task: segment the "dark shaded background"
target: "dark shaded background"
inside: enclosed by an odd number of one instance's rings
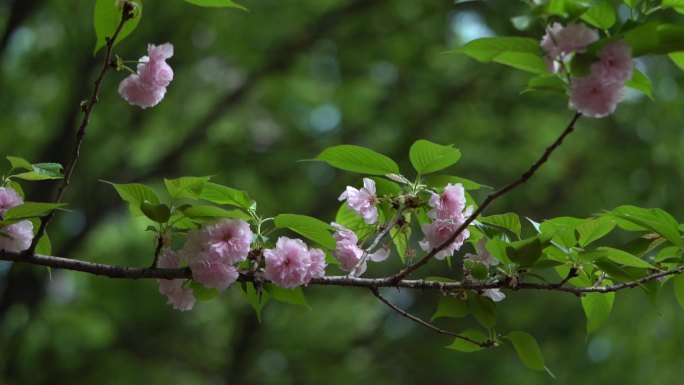
[[[486,65],[444,52],[482,34],[517,35],[508,19],[524,10],[522,2],[504,1],[455,3],[406,0],[242,1],[251,11],[205,9],[171,0],[146,2],[140,28],[114,51],[128,60],[144,55],[147,43],[173,42],[175,78],[163,103],[144,112],[123,102],[115,91],[125,73],[111,73],[106,79],[67,199],[71,211],[60,215],[49,229],[56,255],[129,266],[148,266],[155,245],[142,220],[133,220],[111,187],[97,180],[159,184],[164,176],[215,175],[218,182],[249,191],[265,215],[292,211],[332,221],[341,189],[361,178],[315,163],[296,161],[313,157],[327,146],[344,143],[364,145],[393,157],[408,171],[407,149],[418,137],[456,145],[465,155],[452,172],[491,186],[503,185],[529,166],[573,117],[562,97],[539,94],[519,94],[529,76],[495,64]],[[365,290],[314,286],[306,290],[312,310],[275,303],[266,307],[262,325],[236,289],[183,314],[168,308],[153,281],[117,281],[80,274],[4,263],[0,262],[0,384],[291,384],[314,383],[432,384],[551,383],[547,374],[526,370],[509,346],[469,355],[444,349],[451,341],[390,313]],[[532,181],[494,204],[488,213],[513,211],[536,220],[560,215],[585,216],[623,204],[663,208],[684,219],[681,206],[683,154],[681,72],[663,58],[645,58],[638,63],[653,81],[657,102],[632,94],[611,118],[581,120],[576,131]],[[93,58],[92,3],[83,1],[0,0],[0,154],[21,156],[31,160],[65,162],[80,118],[78,104],[89,92],[101,59]],[[579,301],[571,295],[527,292],[511,294],[500,306],[499,331],[526,329],[537,337],[559,384],[594,383],[677,383],[684,374],[682,352],[684,315],[667,289],[655,304],[637,289],[619,294],[608,325],[588,338]],[[390,299],[428,319],[438,301],[434,293],[389,292]],[[45,182],[25,186],[30,201],[50,200],[55,184]],[[469,319],[437,322],[446,329],[461,330],[475,326]],[[399,260],[372,267],[367,275],[386,274],[399,268]],[[449,274],[445,265],[435,263],[422,272]],[[537,39],[544,31],[537,27],[522,33]]]

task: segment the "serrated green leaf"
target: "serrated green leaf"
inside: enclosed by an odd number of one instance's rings
[[[597,252],[604,253],[606,258],[618,264],[631,267],[642,268],[648,268],[657,269],[653,265],[631,254],[621,250],[608,247],[598,247]]]
[[[270,297],[281,302],[287,303],[289,304],[303,306],[310,309],[302,290],[300,286],[292,289],[287,289],[281,288],[273,284],[267,283],[264,286],[264,291],[268,293]]]
[[[256,203],[250,199],[246,192],[210,182],[206,182],[200,194],[200,198],[214,203],[231,205],[243,208],[247,210],[254,210],[256,207]]]
[[[473,292],[468,292],[467,306],[469,311],[478,322],[484,327],[488,329],[492,329],[496,326],[497,316],[496,307],[493,301],[489,298],[478,295]]]
[[[137,183],[124,184],[120,184],[104,181],[102,181],[113,186],[123,201],[129,203],[129,208],[134,216],[144,215],[139,206],[144,202],[147,201],[152,204],[159,204],[159,200],[157,196],[151,188],[145,185]]]
[[[483,349],[483,347],[473,343],[460,338],[455,338],[454,342],[446,348],[450,349],[468,353],[478,351]],[[458,334],[471,339],[478,342],[483,343],[488,339],[486,335],[480,331],[475,329],[470,329]]]
[[[535,91],[544,92],[550,92],[562,95],[565,95],[567,86],[561,79],[554,75],[543,74],[532,78],[528,81],[527,86],[521,93],[522,94]]]
[[[287,228],[329,249],[335,249],[335,241],[330,232],[330,231],[335,229],[330,225],[315,218],[303,215],[291,214],[280,214],[274,218],[276,228]]]
[[[594,4],[590,7],[582,14],[581,19],[589,24],[601,29],[606,30],[612,27],[615,23],[617,18],[615,9],[613,7],[608,1],[604,0]]]
[[[674,52],[669,54],[668,55],[668,56],[673,63],[682,70],[684,70],[684,52]]]
[[[514,213],[507,213],[503,214],[495,215],[478,218],[482,222],[502,227],[509,230],[515,234],[519,239],[521,232],[521,223],[518,215]]]
[[[531,265],[541,257],[542,253],[542,246],[539,239],[537,236],[529,238],[520,241],[512,242],[506,247],[506,254],[511,261],[519,265],[524,266]]]
[[[345,201],[340,207],[335,218],[335,222],[355,232],[359,239],[364,239],[371,234],[374,233],[374,226],[365,223],[362,217],[348,207]],[[384,219],[380,220],[380,216],[385,216],[380,211],[378,221],[382,223]]]
[[[677,301],[682,308],[684,308],[684,274],[681,273],[674,276],[673,280],[675,295]]]
[[[542,354],[538,344],[534,338],[528,333],[521,331],[511,331],[504,337],[512,343],[519,357],[524,364],[526,366],[531,369],[541,371],[546,370]]]
[[[409,248],[409,242],[411,231],[410,226],[406,226],[400,229],[399,230],[396,226],[390,229],[390,235],[394,246],[403,264],[406,262],[406,258],[407,252]]]
[[[369,179],[371,179],[375,182],[376,188],[376,196],[380,197],[385,196],[394,196],[399,195],[403,193],[401,186],[396,183],[386,179],[379,177],[373,177]]]
[[[400,174],[399,167],[393,160],[386,156],[366,148],[352,145],[340,145],[338,146],[330,147],[324,150],[313,160],[325,162],[334,167],[342,170],[369,175],[377,175]]]
[[[578,242],[581,247],[585,247],[591,243],[607,235],[615,226],[615,222],[608,217],[602,217],[598,218],[593,218],[587,219],[577,226],[576,225],[576,230],[579,234],[579,238]]]
[[[7,156],[6,158],[10,163],[12,170],[17,169],[22,169],[30,171],[33,170],[31,163],[23,158],[11,156]]]
[[[261,323],[262,319],[262,314],[263,308],[266,304],[270,298],[270,296],[267,292],[263,291],[259,294],[255,289],[252,283],[248,282],[241,285],[241,289],[243,296],[255,311],[257,316],[258,322]]]
[[[428,186],[435,188],[442,188],[449,184],[456,184],[460,183],[465,190],[476,190],[481,188],[485,186],[468,179],[460,177],[447,175],[438,175],[432,174],[424,177],[423,180]]]
[[[607,293],[589,293],[582,297],[581,301],[587,320],[587,333],[589,334],[594,332],[600,328],[606,321],[612,310],[615,293],[611,292]]]
[[[466,301],[451,297],[440,297],[437,308],[435,312],[431,317],[431,321],[434,321],[436,319],[445,317],[450,318],[460,318],[464,317],[469,314],[468,305]]]
[[[226,210],[217,206],[205,205],[193,205],[179,209],[186,217],[194,219],[197,218],[237,218],[249,221],[253,218],[240,209]]]
[[[559,217],[542,222],[539,227],[540,235],[540,239],[550,239],[555,243],[567,249],[574,247],[577,243],[575,228],[583,222],[583,219],[568,217]]]
[[[460,159],[461,155],[460,151],[452,147],[451,145],[447,146],[440,145],[426,140],[421,139],[413,143],[409,151],[409,158],[415,170],[421,175],[432,173],[446,168],[454,164]]]
[[[242,10],[247,11],[248,9],[241,5],[236,3],[231,0],[183,0],[188,3],[199,6],[204,7],[228,7],[237,8]]]
[[[147,201],[141,203],[139,208],[144,215],[148,218],[158,223],[167,223],[170,217],[170,209],[167,205],[163,204],[153,204]]]
[[[625,205],[617,208],[610,212],[610,215],[623,219],[647,230],[653,231],[661,235],[675,245],[680,246],[684,244],[680,234],[677,221],[668,213],[660,209],[646,209],[634,206],[629,206]]]
[[[203,191],[205,183],[212,177],[206,176],[204,177],[183,177],[175,179],[163,179],[168,192],[172,199],[185,198],[198,199]]]
[[[96,0],[95,4],[93,21],[96,37],[96,42],[93,53],[95,55],[100,49],[106,45],[106,38],[112,37],[122,18],[122,10],[117,7],[115,1],[111,0]],[[141,18],[143,8],[141,0],[131,0],[137,4],[134,13],[134,17],[126,22],[118,35],[114,45],[118,44],[135,30]]]
[[[638,69],[634,67],[633,75],[631,79],[625,83],[626,86],[638,91],[648,96],[651,100],[655,100],[655,99],[652,93],[652,84],[649,78]]]
[[[510,264],[511,262],[507,255],[506,250],[508,243],[500,239],[494,238],[488,240],[486,244],[486,248],[489,253],[495,258],[500,261],[506,264]]]
[[[504,52],[493,58],[492,61],[501,64],[507,65],[511,67],[535,74],[543,74],[547,73],[547,67],[545,61],[538,52],[534,53],[522,52]]]
[[[598,259],[593,262],[600,270],[604,272],[610,277],[615,280],[625,282],[633,281],[636,279],[629,272],[619,265],[605,258],[601,258],[603,259]]]
[[[481,62],[488,62],[493,60],[504,53],[513,52],[535,54],[540,55],[540,48],[539,43],[536,39],[517,37],[483,37],[485,38],[476,39],[466,44],[462,47],[452,52],[465,54]]]
[[[31,202],[24,202],[23,204],[13,207],[6,211],[3,220],[12,220],[32,218],[39,217],[47,214],[53,210],[67,205],[63,203],[53,203]]]

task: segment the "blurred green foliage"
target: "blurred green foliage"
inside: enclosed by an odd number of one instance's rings
[[[50,230],[55,255],[128,266],[149,266],[155,244],[140,219],[132,219],[112,188],[99,181],[158,183],[183,175],[214,175],[218,182],[248,191],[264,214],[301,213],[331,221],[338,206],[337,198],[345,185],[360,182],[360,177],[338,172],[321,163],[296,161],[313,157],[326,147],[342,143],[366,146],[391,157],[408,171],[408,146],[420,137],[459,148],[464,153],[453,173],[496,188],[519,175],[563,129],[572,116],[563,97],[532,93],[519,95],[529,76],[514,70],[443,53],[479,36],[517,34],[537,39],[544,33],[541,25],[517,32],[509,18],[520,14],[526,5],[506,0],[455,3],[402,0],[241,1],[250,11],[200,9],[183,1],[145,1],[145,13],[137,31],[115,49],[115,53],[132,61],[145,54],[147,43],[173,42],[175,78],[162,104],[146,111],[127,105],[115,91],[125,73],[110,73],[105,81],[66,201],[71,211],[60,214]],[[306,289],[311,309],[272,302],[265,308],[261,325],[239,291],[234,289],[186,314],[170,309],[152,281],[116,281],[82,274],[0,263],[0,384],[167,384],[434,383],[549,383],[548,375],[524,368],[510,346],[469,354],[443,349],[452,342],[390,312],[367,291],[353,288],[313,287]],[[678,203],[684,184],[682,72],[664,57],[642,58],[637,66],[653,81],[655,102],[631,93],[611,118],[581,120],[575,133],[529,183],[493,204],[487,215],[513,211],[538,221],[556,215],[586,216],[624,204],[663,208],[682,221],[684,212]],[[91,56],[95,41],[91,2],[12,0],[0,2],[0,107],[0,154],[21,156],[35,162],[66,162],[80,114],[78,106],[90,91],[101,58]],[[558,383],[676,383],[684,374],[680,352],[684,336],[677,334],[684,317],[669,290],[654,302],[635,289],[618,296],[607,324],[588,338],[580,301],[567,293],[511,292],[499,308],[501,330],[529,330],[538,340]],[[395,303],[426,319],[434,312],[438,298],[430,293],[386,291]],[[28,184],[25,192],[34,202],[50,199],[55,182]],[[458,331],[475,327],[472,320],[437,320],[439,326]],[[402,265],[395,257],[392,262],[370,266],[368,275],[390,273]],[[433,262],[424,273],[444,273],[447,265]]]

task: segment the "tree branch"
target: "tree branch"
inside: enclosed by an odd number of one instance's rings
[[[577,112],[568,125],[558,138],[547,148],[539,159],[524,173],[520,177],[501,188],[488,195],[484,201],[445,242],[433,249],[418,261],[402,270],[390,278],[392,280],[396,282],[400,281],[425,264],[440,251],[452,243],[493,201],[529,180],[542,165],[547,162],[550,156],[562,143],[567,136],[574,130],[574,125],[582,114]]]
[[[438,333],[451,336],[471,343],[483,348],[489,347],[493,345],[493,341],[489,340],[482,342],[476,341],[466,336],[439,328],[417,317],[398,307],[382,296],[377,288],[372,288],[370,289],[374,296],[393,310],[405,317]]]
[[[133,9],[129,2],[124,2],[122,9],[121,20],[112,36],[107,38],[105,56],[102,68],[99,75],[94,84],[94,87],[89,99],[82,104],[83,116],[81,123],[76,135],[76,139],[70,159],[64,170],[64,176],[58,188],[57,193],[53,201],[55,203],[60,203],[66,190],[70,183],[70,179],[80,155],[80,151],[81,145],[85,137],[91,114],[94,107],[98,101],[98,97],[102,82],[106,74],[111,67],[110,63],[114,44],[119,34],[125,23],[133,17]],[[41,222],[38,230],[30,246],[25,253],[32,254],[50,222],[55,215],[56,210],[52,210],[50,213],[41,218]]]

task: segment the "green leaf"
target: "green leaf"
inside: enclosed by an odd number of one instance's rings
[[[426,140],[418,140],[410,147],[409,156],[411,162],[415,170],[421,175],[432,173],[446,168],[454,164],[460,159],[461,155],[460,151],[452,147],[451,145],[447,146],[440,145]]]
[[[96,37],[96,42],[93,53],[95,55],[100,49],[106,45],[106,38],[112,37],[122,18],[122,10],[117,7],[115,1],[111,0],[96,0],[94,12],[94,26]],[[141,18],[143,8],[141,0],[133,0],[137,5],[134,11],[134,17],[126,21],[113,45],[117,44],[133,32],[137,26]]]
[[[258,322],[261,323],[262,319],[262,314],[263,308],[266,304],[270,298],[270,296],[267,292],[263,291],[259,294],[255,289],[253,283],[246,283],[241,286],[242,294],[245,299],[255,311],[257,316]]]
[[[406,262],[406,258],[407,252],[409,248],[409,242],[411,231],[410,226],[406,226],[400,229],[396,227],[390,228],[390,235],[394,246],[403,264]]]
[[[452,318],[460,318],[464,317],[469,314],[468,305],[466,301],[451,297],[440,297],[437,308],[434,314],[432,315],[431,320],[432,322],[436,319],[445,317]]]
[[[264,291],[268,293],[273,299],[286,303],[294,305],[298,305],[303,306],[310,309],[302,290],[300,286],[292,289],[287,289],[281,288],[273,284],[267,283],[264,286]]]
[[[642,268],[649,268],[656,269],[656,267],[645,261],[631,254],[621,250],[608,247],[599,247],[597,251],[604,253],[607,258],[612,261],[618,264],[631,267]]]
[[[11,156],[7,156],[6,158],[10,163],[12,170],[17,169],[22,169],[31,171],[33,168],[30,162],[22,158],[18,157]]]
[[[603,258],[602,259],[598,259],[593,262],[600,270],[604,272],[610,277],[615,280],[625,282],[634,281],[635,277],[619,265],[607,259]]]
[[[397,183],[388,180],[380,177],[373,177],[369,179],[374,180],[376,187],[376,194],[378,197],[387,196],[394,196],[402,194],[403,190]]]
[[[549,92],[564,95],[566,94],[566,84],[560,79],[554,75],[543,74],[532,78],[528,81],[527,86],[521,93],[522,94],[535,91],[544,92]]]
[[[677,221],[668,213],[660,209],[646,209],[638,207],[625,205],[627,206],[621,206],[613,210],[610,214],[617,217],[628,221],[645,229],[653,231],[661,235],[676,246],[681,246],[684,244],[680,234]]]
[[[539,226],[540,238],[545,240],[550,238],[553,242],[567,249],[569,249],[575,246],[577,242],[575,232],[575,228],[583,222],[583,219],[581,219],[570,217],[560,217],[545,221]]]
[[[36,246],[35,253],[43,255],[48,255],[48,256],[52,254],[52,249],[51,242],[47,233],[48,232],[45,232],[38,242]],[[34,225],[34,229],[38,227],[35,223]]]
[[[488,62],[492,61],[504,53],[513,52],[535,54],[540,57],[540,48],[539,43],[536,39],[517,37],[486,37],[473,40],[466,44],[462,47],[452,52],[464,54],[482,62]]]
[[[519,239],[521,232],[521,225],[520,220],[518,215],[514,213],[505,213],[507,214],[494,215],[486,217],[482,217],[479,219],[481,222],[488,223],[493,225],[502,227],[509,230],[515,234]]]
[[[429,186],[435,188],[440,188],[444,187],[450,183],[455,184],[460,183],[465,190],[476,190],[485,187],[477,183],[468,179],[455,176],[445,175],[433,175],[424,176],[423,181]]]
[[[542,253],[542,246],[539,239],[537,236],[530,238],[510,243],[506,248],[506,254],[511,261],[519,265],[524,266],[531,265],[541,257]]]
[[[489,298],[478,295],[473,292],[468,292],[467,306],[468,310],[481,325],[489,330],[496,326],[497,316],[496,307],[493,301]]]
[[[623,1],[628,7],[633,8],[642,0],[623,0]]]
[[[585,247],[591,243],[603,237],[612,231],[615,226],[615,222],[610,219],[612,218],[604,217],[592,218],[584,220],[581,224],[576,227],[576,230],[579,234],[579,238],[578,242],[581,247]]]
[[[456,350],[463,352],[469,353],[478,351],[483,349],[483,347],[473,343],[460,338],[455,338],[454,342],[446,348]],[[475,329],[469,329],[459,334],[466,337],[478,342],[483,343],[488,339],[486,335],[480,331]]]
[[[168,192],[172,199],[187,198],[198,199],[204,188],[205,183],[212,177],[207,176],[203,177],[183,177],[175,179],[163,179]]]
[[[677,301],[682,308],[684,308],[684,274],[681,273],[676,275],[673,279],[675,295]]]
[[[329,231],[335,229],[330,225],[318,219],[304,215],[290,214],[280,214],[274,218],[276,228],[287,228],[307,238],[320,244],[329,249],[335,249],[335,241]]]
[[[540,371],[545,370],[544,361],[540,348],[534,337],[527,333],[522,331],[511,331],[504,337],[512,343],[519,357],[524,364],[526,366],[531,369]]]
[[[247,210],[256,210],[256,203],[250,199],[246,192],[206,181],[200,194],[200,198],[214,203],[231,205],[243,208]]]
[[[676,12],[680,13],[684,13],[684,0],[662,0],[661,5],[662,8],[671,8],[675,10]]]
[[[63,168],[61,164],[57,163],[38,163],[30,165],[30,171],[13,175],[12,177],[21,179],[26,180],[36,181],[43,180],[62,179],[63,177],[62,170]],[[21,168],[25,168],[26,164],[20,161]]]
[[[336,215],[335,222],[355,232],[360,240],[365,238],[374,232],[374,226],[366,224],[361,216],[360,216],[354,211],[348,208],[347,204],[345,201],[340,207]],[[382,223],[384,220],[379,217],[384,214],[379,210],[379,215],[378,222]]]
[[[489,253],[495,258],[500,261],[506,264],[512,263],[511,262],[507,255],[506,250],[508,243],[502,240],[497,238],[493,238],[488,240],[486,244],[486,248]]]
[[[547,67],[545,62],[538,52],[537,53],[519,52],[504,52],[492,59],[492,61],[501,64],[507,65],[511,67],[535,74],[543,74],[547,73]]]
[[[33,218],[45,215],[57,208],[67,205],[63,203],[48,203],[28,202],[24,202],[23,204],[13,207],[6,211],[3,220],[11,220]]]
[[[668,54],[668,56],[673,63],[682,70],[684,70],[684,51],[682,52],[675,52]]]
[[[581,19],[590,24],[601,29],[606,30],[612,27],[616,21],[616,12],[612,5],[607,1],[603,0],[588,8],[585,13],[582,14]]]
[[[604,323],[606,321],[612,310],[615,295],[612,291],[608,293],[589,293],[582,297],[581,301],[587,320],[587,333],[589,334],[594,332],[600,328]]]
[[[247,11],[247,8],[239,4],[238,4],[231,0],[183,0],[191,4],[203,7],[228,7],[237,8],[242,10]]]
[[[215,298],[220,294],[219,290],[211,288],[207,288],[203,286],[203,285],[196,281],[193,280],[189,282],[192,289],[195,297],[198,301],[206,301]]]
[[[170,215],[170,209],[167,205],[163,204],[153,204],[147,201],[140,203],[140,209],[143,214],[148,218],[158,223],[165,223],[169,221]]]
[[[129,208],[134,216],[144,215],[139,206],[144,202],[147,201],[152,204],[159,204],[159,200],[157,196],[151,188],[145,185],[137,183],[124,184],[120,184],[104,181],[102,181],[113,186],[123,201],[129,203]]]
[[[655,100],[655,99],[652,93],[652,85],[650,79],[638,69],[634,67],[633,75],[631,79],[625,83],[626,86],[638,91],[648,96],[651,100]]]
[[[239,218],[248,221],[252,219],[250,216],[239,209],[227,210],[219,207],[208,205],[194,205],[190,206],[187,206],[179,210],[187,217],[192,219],[199,218]]]
[[[400,174],[398,166],[394,161],[386,156],[366,148],[352,145],[340,145],[338,146],[330,147],[322,151],[314,160],[323,161],[336,168],[347,171],[364,174],[373,175]]]

